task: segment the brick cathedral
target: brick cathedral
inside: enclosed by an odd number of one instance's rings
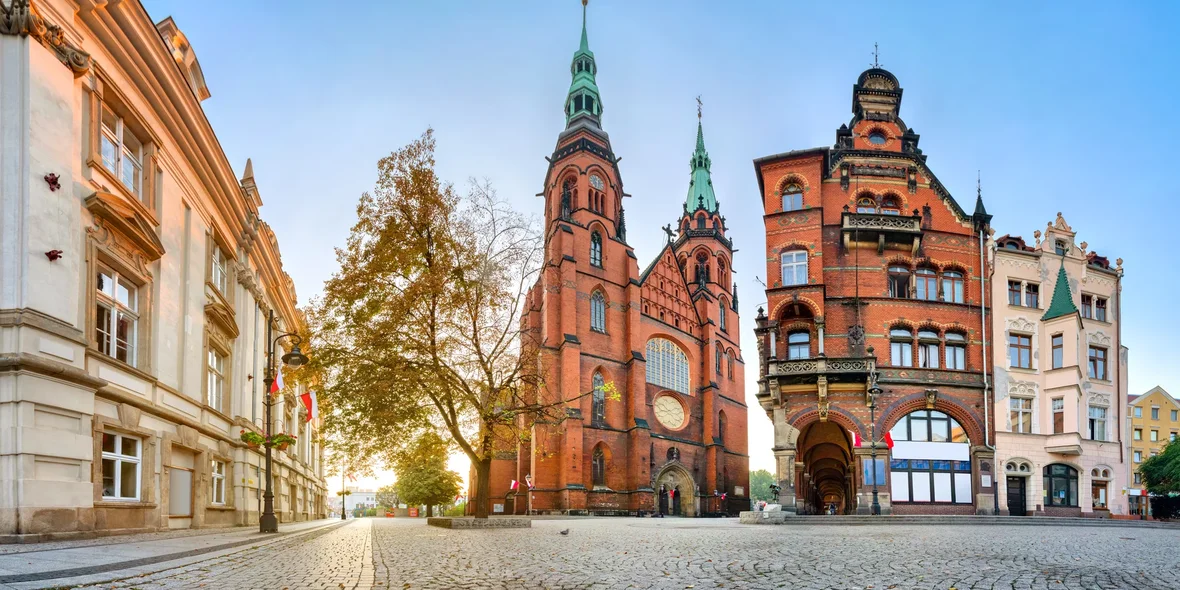
[[[995,508],[994,432],[988,417],[990,359],[986,355],[991,310],[985,300],[987,271],[981,255],[991,221],[978,194],[973,211],[964,210],[931,170],[919,145],[919,135],[900,118],[902,90],[895,75],[876,66],[862,73],[852,88],[852,120],[837,129],[834,146],[793,151],[754,160],[763,203],[767,250],[767,311],[756,318],[760,362],[759,401],[774,423],[776,464],[784,509],[801,513],[870,513],[875,489],[881,513],[992,513]]]
[[[491,503],[507,513],[622,514],[653,513],[690,516],[735,513],[748,507],[747,409],[743,402],[743,374],[737,294],[731,279],[733,248],[710,178],[711,163],[699,121],[686,198],[662,250],[641,269],[634,249],[628,244],[623,202],[627,196],[611,141],[602,125],[603,103],[596,81],[597,64],[586,34],[584,1],[581,41],[571,63],[572,81],[564,107],[566,126],[560,133],[543,183],[545,255],[542,274],[529,292],[521,324],[525,336],[522,354],[537,357],[537,369],[545,378],[541,396],[558,396],[566,405],[566,420],[536,426],[529,440],[498,454],[492,465]],[[510,488],[510,481],[531,482],[515,493]]]

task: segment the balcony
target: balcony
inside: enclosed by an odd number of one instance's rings
[[[876,243],[880,255],[887,247],[910,250],[912,256],[917,254],[921,241],[922,233],[920,216],[912,216],[843,212],[842,217],[843,242],[845,249],[850,248],[854,240],[860,243]]]
[[[820,375],[825,376],[829,383],[849,382],[866,383],[869,374],[875,367],[875,361],[872,357],[858,358],[837,358],[818,357],[814,358],[785,360],[781,359],[768,359],[767,364],[767,376],[776,379],[779,385],[815,383]]]
[[[1045,451],[1051,454],[1066,455],[1082,455],[1082,440],[1079,433],[1074,432],[1072,433],[1066,433],[1054,434],[1047,437],[1045,441]]]

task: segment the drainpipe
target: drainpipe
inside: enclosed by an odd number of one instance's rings
[[[988,400],[989,383],[988,364],[988,345],[986,311],[987,294],[985,268],[985,253],[984,228],[982,223],[979,227],[980,269],[979,273],[981,284],[981,300],[980,304],[981,326],[983,349],[983,362],[981,370],[984,388],[983,393],[984,402],[985,436],[984,447],[993,451],[992,469],[993,501],[993,514],[998,514],[998,464],[994,453],[996,449],[990,442],[990,414],[994,409]]]

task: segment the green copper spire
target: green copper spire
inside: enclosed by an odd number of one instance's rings
[[[1064,257],[1060,267],[1051,302],[1045,314],[1043,315],[1042,320],[1048,320],[1079,312],[1072,299],[1072,294],[1069,286],[1068,279],[1064,266]]]
[[[713,213],[717,212],[718,206],[711,180],[711,161],[705,148],[701,118],[701,104],[698,96],[698,130],[695,150],[690,162],[691,179],[685,204],[685,212],[693,212],[699,209],[704,209],[708,212]]]
[[[586,7],[588,0],[583,0],[583,25],[579,50],[574,54],[571,66],[572,81],[565,105],[565,111],[567,118],[567,128],[572,126],[578,120],[584,117],[589,119],[594,125],[599,126],[601,122],[602,106],[598,88],[595,81],[596,67],[593,52],[589,49],[586,25]]]

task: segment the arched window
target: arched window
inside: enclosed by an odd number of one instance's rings
[[[807,252],[804,250],[791,250],[781,253],[781,268],[782,286],[804,285],[808,284]]]
[[[945,358],[946,356],[946,368],[956,370],[965,370],[965,361],[966,339],[965,335],[955,332],[947,332],[945,337],[946,345]]]
[[[718,341],[717,346],[715,353],[715,371],[718,376],[722,375],[722,358],[723,354],[720,347],[720,343]]]
[[[726,440],[726,429],[727,423],[726,416],[724,412],[720,412],[718,416],[718,432],[717,437],[723,446]]]
[[[590,257],[590,263],[594,266],[600,268],[602,267],[602,239],[600,234],[596,231],[591,234]]]
[[[903,450],[901,444],[895,446],[890,463],[891,502],[928,502],[962,504],[973,504],[970,453],[970,442],[962,426],[953,418],[941,411],[923,409],[903,416],[889,432],[894,443],[906,443]]]
[[[733,350],[727,352],[727,356],[728,376],[729,380],[734,380],[734,364],[735,366]]]
[[[919,344],[919,368],[939,368],[939,336],[936,332],[929,330],[920,330],[918,334]]]
[[[718,270],[718,276],[716,282],[724,289],[728,290],[727,281],[726,266],[724,260],[718,260],[717,264]]]
[[[696,255],[696,269],[693,282],[702,284],[710,282],[710,274],[708,262],[708,257],[706,253],[701,252]]]
[[[905,367],[913,367],[913,360],[912,341],[913,337],[912,333],[909,329],[901,328],[895,328],[890,330],[890,364],[894,366]]]
[[[600,291],[596,291],[592,294],[590,303],[591,311],[591,320],[590,324],[591,330],[605,334],[605,321],[606,305],[605,298]]]
[[[936,274],[934,270],[930,268],[918,268],[915,274],[915,298],[925,300],[933,301],[937,299],[937,283]]]
[[[900,215],[900,210],[897,198],[893,196],[887,196],[882,199],[880,214],[895,215]]]
[[[724,301],[719,301],[718,304],[720,323],[720,330],[723,332],[727,332],[727,314],[726,305]]]
[[[1078,473],[1076,469],[1064,464],[1051,464],[1043,467],[1044,506],[1078,507]]]
[[[888,293],[890,297],[903,298],[910,298],[910,273],[909,269],[903,266],[891,266],[888,270]]]
[[[677,346],[669,340],[661,338],[653,338],[646,343],[646,382],[685,394],[689,394],[689,366],[686,354]]]
[[[1060,239],[1055,241],[1055,250],[1056,254],[1063,256],[1068,253],[1069,247],[1066,241]]]
[[[788,360],[806,359],[810,357],[810,333],[807,331],[795,331],[788,334],[788,345],[787,356]]]
[[[592,395],[592,425],[601,426],[605,424],[605,381],[601,374],[596,372],[592,379],[592,384],[593,388]]]
[[[600,446],[594,450],[592,457],[592,483],[594,487],[605,486],[606,466],[606,461],[605,454]]]
[[[802,189],[796,184],[790,184],[783,190],[782,199],[782,211],[792,211],[802,209],[803,205],[803,198]]]
[[[869,143],[873,145],[883,145],[887,142],[887,138],[885,134],[879,130],[875,129],[869,133],[868,138]]]
[[[563,183],[562,187],[560,217],[564,219],[568,219],[574,207],[575,193],[575,182],[573,178],[567,178]]]
[[[877,205],[875,199],[870,196],[862,196],[857,201],[857,213],[877,213]]]
[[[703,213],[697,217],[697,229],[706,229],[706,217]]]
[[[964,303],[964,286],[963,273],[956,271],[944,271],[942,281],[942,300],[947,302],[960,303]]]

